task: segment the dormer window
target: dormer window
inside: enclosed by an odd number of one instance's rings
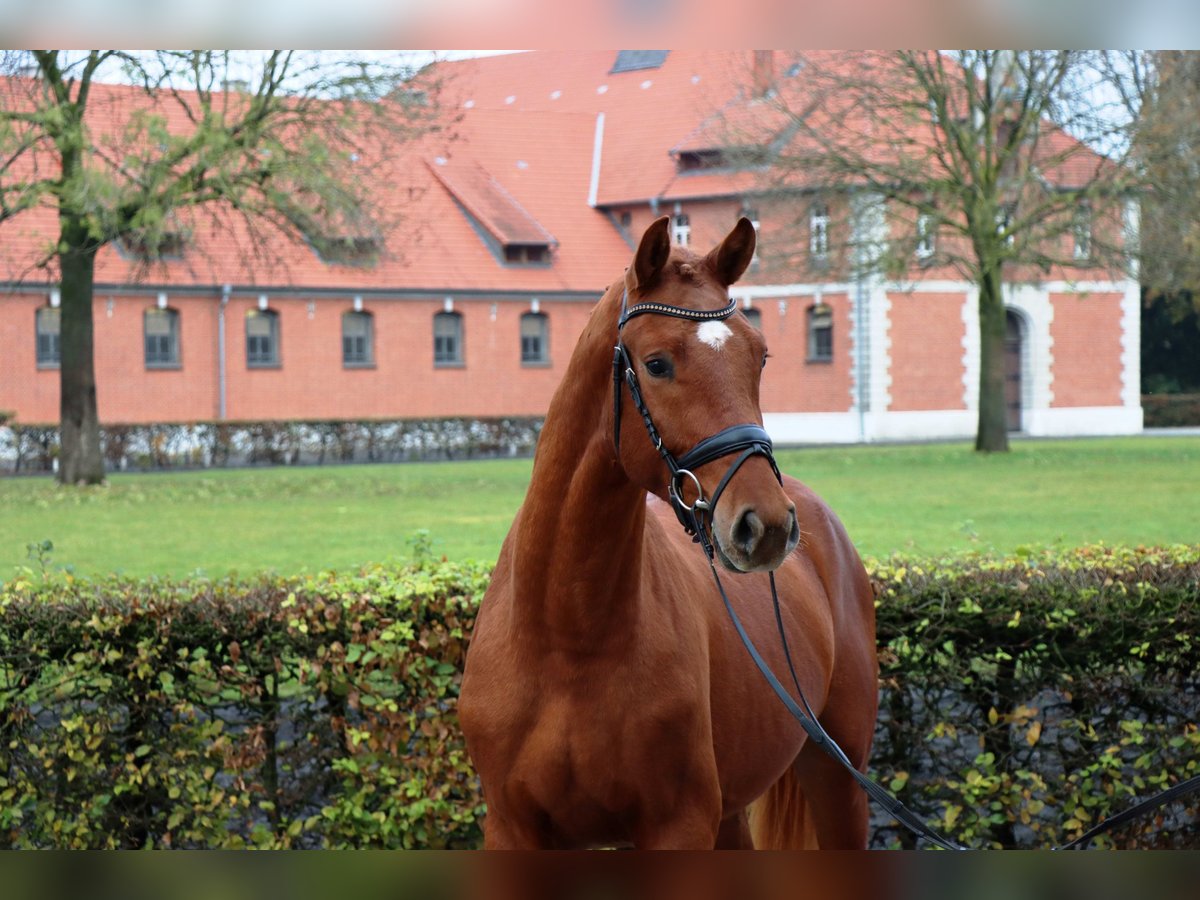
[[[678,153],[677,158],[677,167],[680,172],[689,172],[718,169],[728,166],[728,161],[724,152],[719,149],[708,149],[704,150],[691,150]]]
[[[327,264],[364,267],[373,265],[377,262],[380,251],[380,241],[373,237],[330,237],[322,235],[310,238],[310,243],[319,258]]]
[[[609,74],[611,74],[660,68],[666,60],[669,50],[620,50]]]
[[[507,265],[549,265],[551,261],[551,248],[544,244],[509,244],[504,246],[504,260]]]
[[[153,238],[142,234],[126,234],[119,237],[115,243],[119,254],[128,259],[143,261],[175,260],[182,259],[186,248],[187,238],[185,234],[175,231],[167,231]]]

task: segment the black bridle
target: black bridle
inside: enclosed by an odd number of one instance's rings
[[[614,448],[619,463],[623,387],[627,387],[650,438],[670,472],[668,495],[674,512],[684,528],[703,549],[731,622],[753,661],[781,702],[813,741],[847,770],[861,788],[902,825],[944,850],[971,849],[938,834],[882,786],[860,771],[822,726],[803,693],[796,673],[785,632],[773,571],[769,576],[775,619],[791,680],[800,703],[788,692],[752,642],[723,587],[715,562],[715,539],[711,534],[712,518],[719,498],[736,472],[752,456],[763,455],[782,484],[782,476],[773,455],[773,444],[765,429],[756,424],[733,425],[701,441],[677,459],[664,444],[644,400],[635,369],[620,334],[629,319],[646,314],[664,315],[697,322],[726,320],[736,312],[736,300],[718,310],[696,310],[648,301],[628,307],[628,289],[623,295],[613,359],[614,409]],[[1054,849],[1084,849],[1098,835],[1167,803],[1200,789],[1200,776],[1195,776],[1104,820],[1075,839]],[[738,453],[710,497],[706,499],[694,469],[734,453]],[[689,506],[683,497],[684,480],[690,480],[698,495]]]
[[[714,553],[711,525],[716,505],[733,476],[750,457],[760,455],[767,459],[780,483],[782,478],[774,458],[772,441],[763,427],[753,423],[734,425],[702,440],[678,458],[666,447],[647,407],[633,363],[621,336],[625,325],[632,318],[647,314],[663,315],[696,322],[721,321],[730,318],[736,311],[736,300],[718,310],[695,310],[654,302],[642,302],[629,307],[627,289],[623,295],[618,327],[618,337],[613,357],[614,415],[614,449],[619,461],[622,395],[624,386],[628,388],[633,403],[641,416],[652,443],[663,459],[670,473],[667,490],[671,505],[681,524],[711,559]],[[706,464],[735,453],[739,454],[727,470],[710,497],[705,497],[695,470]],[[696,499],[689,504],[683,497],[688,480],[696,492]]]

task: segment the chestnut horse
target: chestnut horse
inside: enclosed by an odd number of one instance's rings
[[[544,421],[527,496],[508,533],[476,623],[458,703],[461,724],[489,806],[484,827],[487,848],[566,848],[630,845],[637,848],[866,847],[867,799],[847,772],[807,737],[763,679],[731,625],[704,553],[676,520],[672,495],[683,510],[708,511],[692,523],[726,569],[725,589],[745,628],[775,673],[787,672],[766,573],[773,571],[797,676],[822,724],[860,770],[867,762],[878,707],[873,595],[861,561],[835,514],[800,481],[778,476],[761,420],[759,390],[766,349],[763,336],[735,308],[726,290],[743,274],[755,251],[755,230],[745,218],[705,257],[671,244],[665,216],[648,227],[624,276],[609,287],[589,318]],[[696,445],[726,432],[749,439],[709,459]],[[693,460],[694,475],[675,475],[678,462]],[[730,455],[749,445],[732,467]]]

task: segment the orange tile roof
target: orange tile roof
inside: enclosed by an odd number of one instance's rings
[[[501,244],[555,244],[555,240],[513,197],[498,181],[476,162],[453,162],[441,156],[428,166],[434,175],[460,204]]]
[[[437,63],[446,80],[442,95],[453,134],[431,134],[402,149],[378,187],[400,220],[374,266],[326,264],[305,244],[285,240],[266,226],[256,231],[218,206],[219,219],[188,209],[178,215],[192,233],[187,254],[144,271],[110,245],[99,251],[96,274],[97,284],[233,285],[343,291],[515,292],[599,292],[628,265],[630,247],[605,210],[626,205],[744,195],[756,188],[756,172],[713,169],[679,172],[674,151],[716,148],[742,134],[778,133],[786,121],[772,105],[746,99],[753,55],[748,51],[670,51],[659,67],[613,73],[616,51],[547,50]],[[53,281],[55,271],[32,269],[58,237],[54,210],[45,205],[0,225],[0,281]],[[138,88],[97,85],[91,112],[97,131],[116,130],[146,99]],[[494,253],[471,219],[499,243],[553,243],[552,265],[508,265]],[[1047,174],[1068,183],[1089,163],[1080,155]],[[170,129],[185,129],[188,123],[164,101]],[[803,91],[803,77],[788,79],[788,90]]]

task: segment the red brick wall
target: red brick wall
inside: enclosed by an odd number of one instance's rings
[[[965,408],[963,392],[963,340],[965,329],[962,313],[965,296],[960,293],[916,293],[890,293],[891,307],[891,410],[900,411],[926,410],[959,410]]]
[[[245,356],[245,313],[258,306],[253,299],[234,298],[228,306],[228,418],[249,420],[271,418],[348,418],[519,415],[543,414],[593,306],[587,302],[541,303],[541,311],[549,316],[550,366],[523,366],[520,361],[519,323],[521,314],[530,310],[530,301],[495,301],[495,320],[491,319],[493,301],[455,300],[454,310],[463,316],[463,367],[435,367],[433,359],[433,315],[443,310],[443,300],[365,300],[363,310],[374,315],[375,368],[344,369],[341,354],[341,315],[352,308],[352,298],[316,300],[313,317],[309,319],[306,300],[271,300],[271,308],[280,314],[280,369],[248,368]]]
[[[763,375],[761,405],[763,412],[841,412],[851,407],[851,305],[846,294],[824,294],[822,300],[833,309],[833,356],[830,362],[810,362],[807,358],[807,310],[815,303],[811,296],[781,298],[786,304],[786,312],[780,311],[780,298],[756,299],[752,306],[761,311],[763,332],[771,355]]]
[[[520,364],[520,314],[530,310],[530,301],[496,301],[494,321],[491,301],[455,300],[454,309],[463,315],[465,365],[453,369],[433,366],[432,316],[443,309],[443,300],[365,300],[363,309],[374,315],[375,366],[364,370],[342,366],[341,315],[352,308],[351,297],[315,299],[310,319],[307,298],[271,298],[269,307],[280,314],[280,368],[249,368],[246,361],[245,315],[258,306],[256,297],[234,296],[226,309],[227,418],[234,420],[306,418],[366,418],[513,415],[538,415],[545,411],[593,306],[589,301],[541,302],[541,311],[549,315],[549,367]],[[100,419],[106,423],[213,420],[218,417],[217,297],[172,297],[168,305],[180,312],[180,369],[147,369],[144,362],[142,313],[156,304],[153,297],[114,297],[112,316],[107,313],[107,295],[98,295],[94,306],[97,390]],[[59,370],[36,370],[34,316],[43,296],[6,298],[0,309],[0,345],[5,348],[4,378],[0,378],[0,409],[17,413],[18,422],[57,422]]]
[[[48,291],[30,295],[0,295],[0,411],[16,414],[18,420],[29,423],[53,423],[59,419],[59,372],[57,368],[39,370],[36,365],[35,315],[38,308],[48,305]]]
[[[105,423],[208,420],[216,417],[216,358],[215,301],[209,298],[171,297],[168,305],[180,313],[181,369],[147,369],[144,362],[143,311],[156,307],[155,297],[96,294],[93,305],[95,366],[99,417]],[[0,379],[0,409],[15,412],[18,421],[26,423],[57,423],[59,416],[59,368],[37,369],[34,318],[36,309],[47,304],[44,293],[4,298],[0,311],[0,343],[6,355],[4,377]]]
[[[168,296],[168,307],[179,313],[180,367],[176,369],[148,369],[145,364],[143,315],[146,309],[156,308],[155,298],[147,296],[113,297],[112,315],[108,315],[108,295],[96,295],[94,307],[97,400],[100,421],[104,423],[132,423],[215,419],[217,415],[217,378],[215,361],[217,356],[216,298]]]
[[[1052,407],[1116,406],[1121,404],[1121,294],[1115,293],[1072,294],[1050,294],[1053,310],[1051,329],[1053,363],[1051,377]]]

